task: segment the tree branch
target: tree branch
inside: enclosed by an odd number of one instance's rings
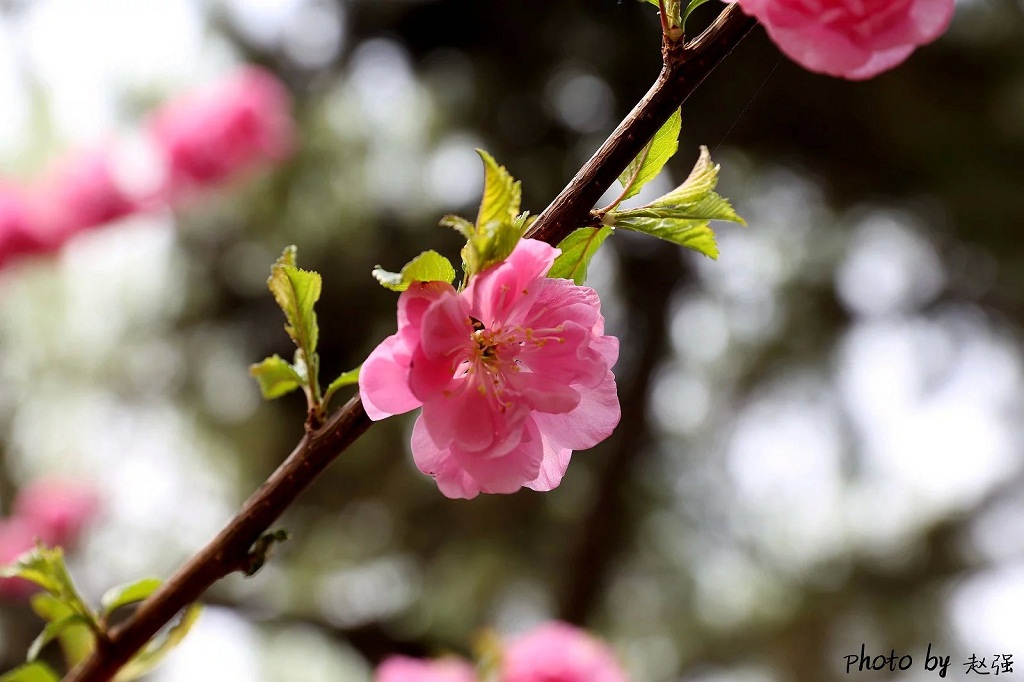
[[[253,544],[331,462],[368,429],[371,423],[357,396],[334,414],[322,427],[305,435],[285,461],[248,500],[222,531],[184,565],[125,621],[110,631],[108,640],[66,677],[64,682],[97,682],[107,680],[187,605],[197,600],[212,584],[244,565]],[[687,45],[666,41],[663,50],[665,65],[656,83],[564,190],[540,216],[526,236],[556,244],[577,227],[585,223],[594,204],[667,119],[753,27],[756,21],[742,14],[738,7],[731,4],[703,34]]]

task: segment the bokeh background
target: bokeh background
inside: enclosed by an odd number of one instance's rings
[[[623,351],[617,370],[624,419],[614,437],[576,456],[560,489],[449,501],[414,467],[407,449],[409,416],[376,426],[334,464],[281,521],[293,536],[255,578],[229,577],[209,593],[209,606],[192,636],[151,678],[157,682],[363,680],[385,654],[467,653],[481,627],[512,634],[551,617],[584,624],[610,641],[638,682],[793,682],[847,679],[844,656],[858,652],[912,654],[914,667],[884,679],[925,680],[924,648],[951,656],[949,677],[960,677],[967,658],[1010,654],[1024,673],[1024,5],[1018,0],[962,0],[947,35],[873,82],[850,83],[813,75],[783,60],[758,28],[685,105],[680,154],[641,200],[681,182],[703,143],[723,166],[720,186],[750,226],[721,225],[718,262],[634,235],[615,234],[590,270]],[[93,599],[114,583],[170,572],[215,533],[301,436],[304,406],[299,396],[263,403],[246,367],[272,353],[291,351],[264,278],[284,245],[297,244],[301,265],[322,272],[321,351],[325,380],[356,365],[394,326],[395,296],[369,278],[374,264],[396,269],[426,247],[458,259],[458,235],[435,226],[445,212],[474,216],[482,179],[474,147],[486,148],[524,184],[524,206],[538,213],[652,83],[659,66],[657,18],[649,4],[608,0],[7,0],[0,4],[0,169],[7,184],[30,183],[73,154],[133,138],[160,107],[249,63],[275,73],[290,93],[298,133],[288,160],[254,165],[210,187],[78,233],[54,252],[9,259],[0,272],[0,509],[10,516],[19,488],[56,477],[93,487],[103,507],[69,556],[75,577]],[[0,602],[0,670],[17,665],[41,624],[22,599]],[[720,6],[709,2],[696,17],[707,23]]]

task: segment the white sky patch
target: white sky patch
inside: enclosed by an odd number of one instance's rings
[[[85,2],[78,0],[39,0],[30,4],[24,20],[21,36],[28,63],[45,89],[58,133],[69,140],[101,140],[119,124],[118,96],[130,88],[147,89],[186,79],[196,71],[201,55],[203,20],[194,2],[187,0],[112,0]]]
[[[989,663],[993,654],[1011,654],[1018,666],[1022,655],[1022,615],[1024,611],[1024,564],[1016,563],[975,575],[956,587],[949,599],[949,610],[955,631],[964,648],[963,660],[967,659],[972,652],[985,657]]]
[[[207,606],[185,639],[152,674],[153,682],[250,682],[263,679],[260,674],[257,655],[260,643],[257,631],[247,620],[228,609]]]
[[[847,336],[840,351],[839,386],[850,416],[861,438],[863,458],[855,492],[861,509],[884,508],[882,516],[851,514],[850,522],[867,536],[884,531],[875,524],[882,522],[897,534],[912,532],[916,525],[934,516],[966,507],[1020,466],[1016,445],[1019,439],[1017,404],[1021,388],[1021,362],[1011,347],[969,316],[954,312],[935,320],[916,319],[856,325]]]

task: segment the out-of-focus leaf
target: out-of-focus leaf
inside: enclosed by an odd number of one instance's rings
[[[68,669],[72,668],[92,653],[95,645],[95,633],[89,624],[81,622],[69,625],[61,630],[58,636]],[[71,608],[59,601],[52,594],[41,592],[32,597],[31,604],[32,608],[41,618],[51,623],[67,618],[74,614]]]
[[[262,394],[265,399],[275,399],[293,391],[303,385],[304,379],[292,365],[275,353],[258,364],[251,365],[249,369],[250,375],[257,380]]]
[[[661,171],[665,164],[676,152],[678,148],[678,139],[681,128],[681,116],[678,108],[618,178],[624,189],[616,204],[636,195],[646,183],[655,177]]]
[[[35,583],[52,595],[57,601],[67,606],[73,612],[81,616],[94,625],[96,617],[81,597],[65,565],[63,552],[60,547],[50,548],[38,544],[34,549],[20,556],[15,563],[0,570],[0,577],[19,577]]]
[[[475,227],[473,223],[461,217],[453,215],[445,215],[440,221],[440,226],[447,227],[454,229],[464,236],[466,239],[470,239],[475,233]]]
[[[141,601],[147,598],[161,586],[162,580],[155,578],[144,578],[139,580],[114,587],[107,591],[101,599],[101,612],[103,616],[108,616],[117,609],[126,605]]]
[[[569,234],[557,247],[563,252],[556,258],[547,277],[572,279],[576,284],[581,285],[585,282],[587,275],[587,270],[590,260],[607,237],[612,233],[612,229],[606,226],[580,228]]]
[[[34,661],[45,646],[63,633],[67,628],[77,625],[88,625],[88,620],[84,617],[78,614],[70,614],[62,619],[48,623],[39,635],[34,639],[29,648],[27,653],[26,660],[30,662]]]
[[[19,667],[0,676],[0,682],[60,682],[60,678],[50,667],[43,663],[39,662],[34,662]]]
[[[382,286],[394,291],[405,291],[412,282],[442,281],[450,284],[454,280],[455,271],[449,260],[433,250],[429,250],[420,254],[403,267],[400,273],[396,273],[385,271],[379,266],[375,267],[372,274]]]
[[[193,604],[185,609],[177,623],[170,628],[163,636],[158,635],[139,653],[124,666],[114,678],[114,682],[126,682],[139,678],[154,668],[175,647],[183,640],[197,620],[202,610],[200,604]]]

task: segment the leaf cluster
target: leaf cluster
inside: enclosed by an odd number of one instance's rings
[[[322,281],[319,273],[300,269],[297,264],[297,247],[287,246],[272,268],[267,284],[286,319],[285,330],[297,348],[291,363],[275,354],[250,367],[250,373],[257,381],[264,399],[273,399],[283,396],[301,387],[306,395],[310,425],[319,425],[323,421],[330,399],[339,388],[358,382],[358,368],[344,373],[334,380],[325,391],[321,390],[319,379],[319,356],[316,350],[319,339],[319,328],[314,307],[321,295]]]
[[[47,623],[27,651],[26,664],[0,676],[0,682],[57,682],[60,678],[51,667],[37,659],[43,650],[55,640],[60,644],[67,667],[72,668],[92,653],[98,642],[106,640],[109,620],[117,609],[145,600],[161,586],[162,581],[155,578],[146,578],[112,588],[103,595],[98,611],[89,606],[81,596],[68,571],[61,548],[49,548],[41,545],[22,555],[14,564],[0,569],[0,577],[25,579],[41,587],[43,591],[33,596],[31,603],[33,610]],[[185,609],[178,622],[136,654],[114,679],[118,682],[125,682],[139,678],[154,668],[186,635],[200,614],[201,608],[197,603]]]
[[[595,212],[601,226],[580,228],[569,234],[559,245],[561,252],[548,276],[570,278],[580,285],[585,281],[590,260],[616,227],[644,233],[689,248],[712,258],[719,254],[710,220],[722,220],[746,224],[726,199],[715,193],[720,167],[712,162],[707,148],[702,146],[698,160],[686,180],[670,192],[641,207],[617,211],[622,202],[638,194],[644,185],[657,176],[678,148],[678,138],[681,128],[681,117],[678,109],[659,130],[618,178],[623,190],[610,205]]]

